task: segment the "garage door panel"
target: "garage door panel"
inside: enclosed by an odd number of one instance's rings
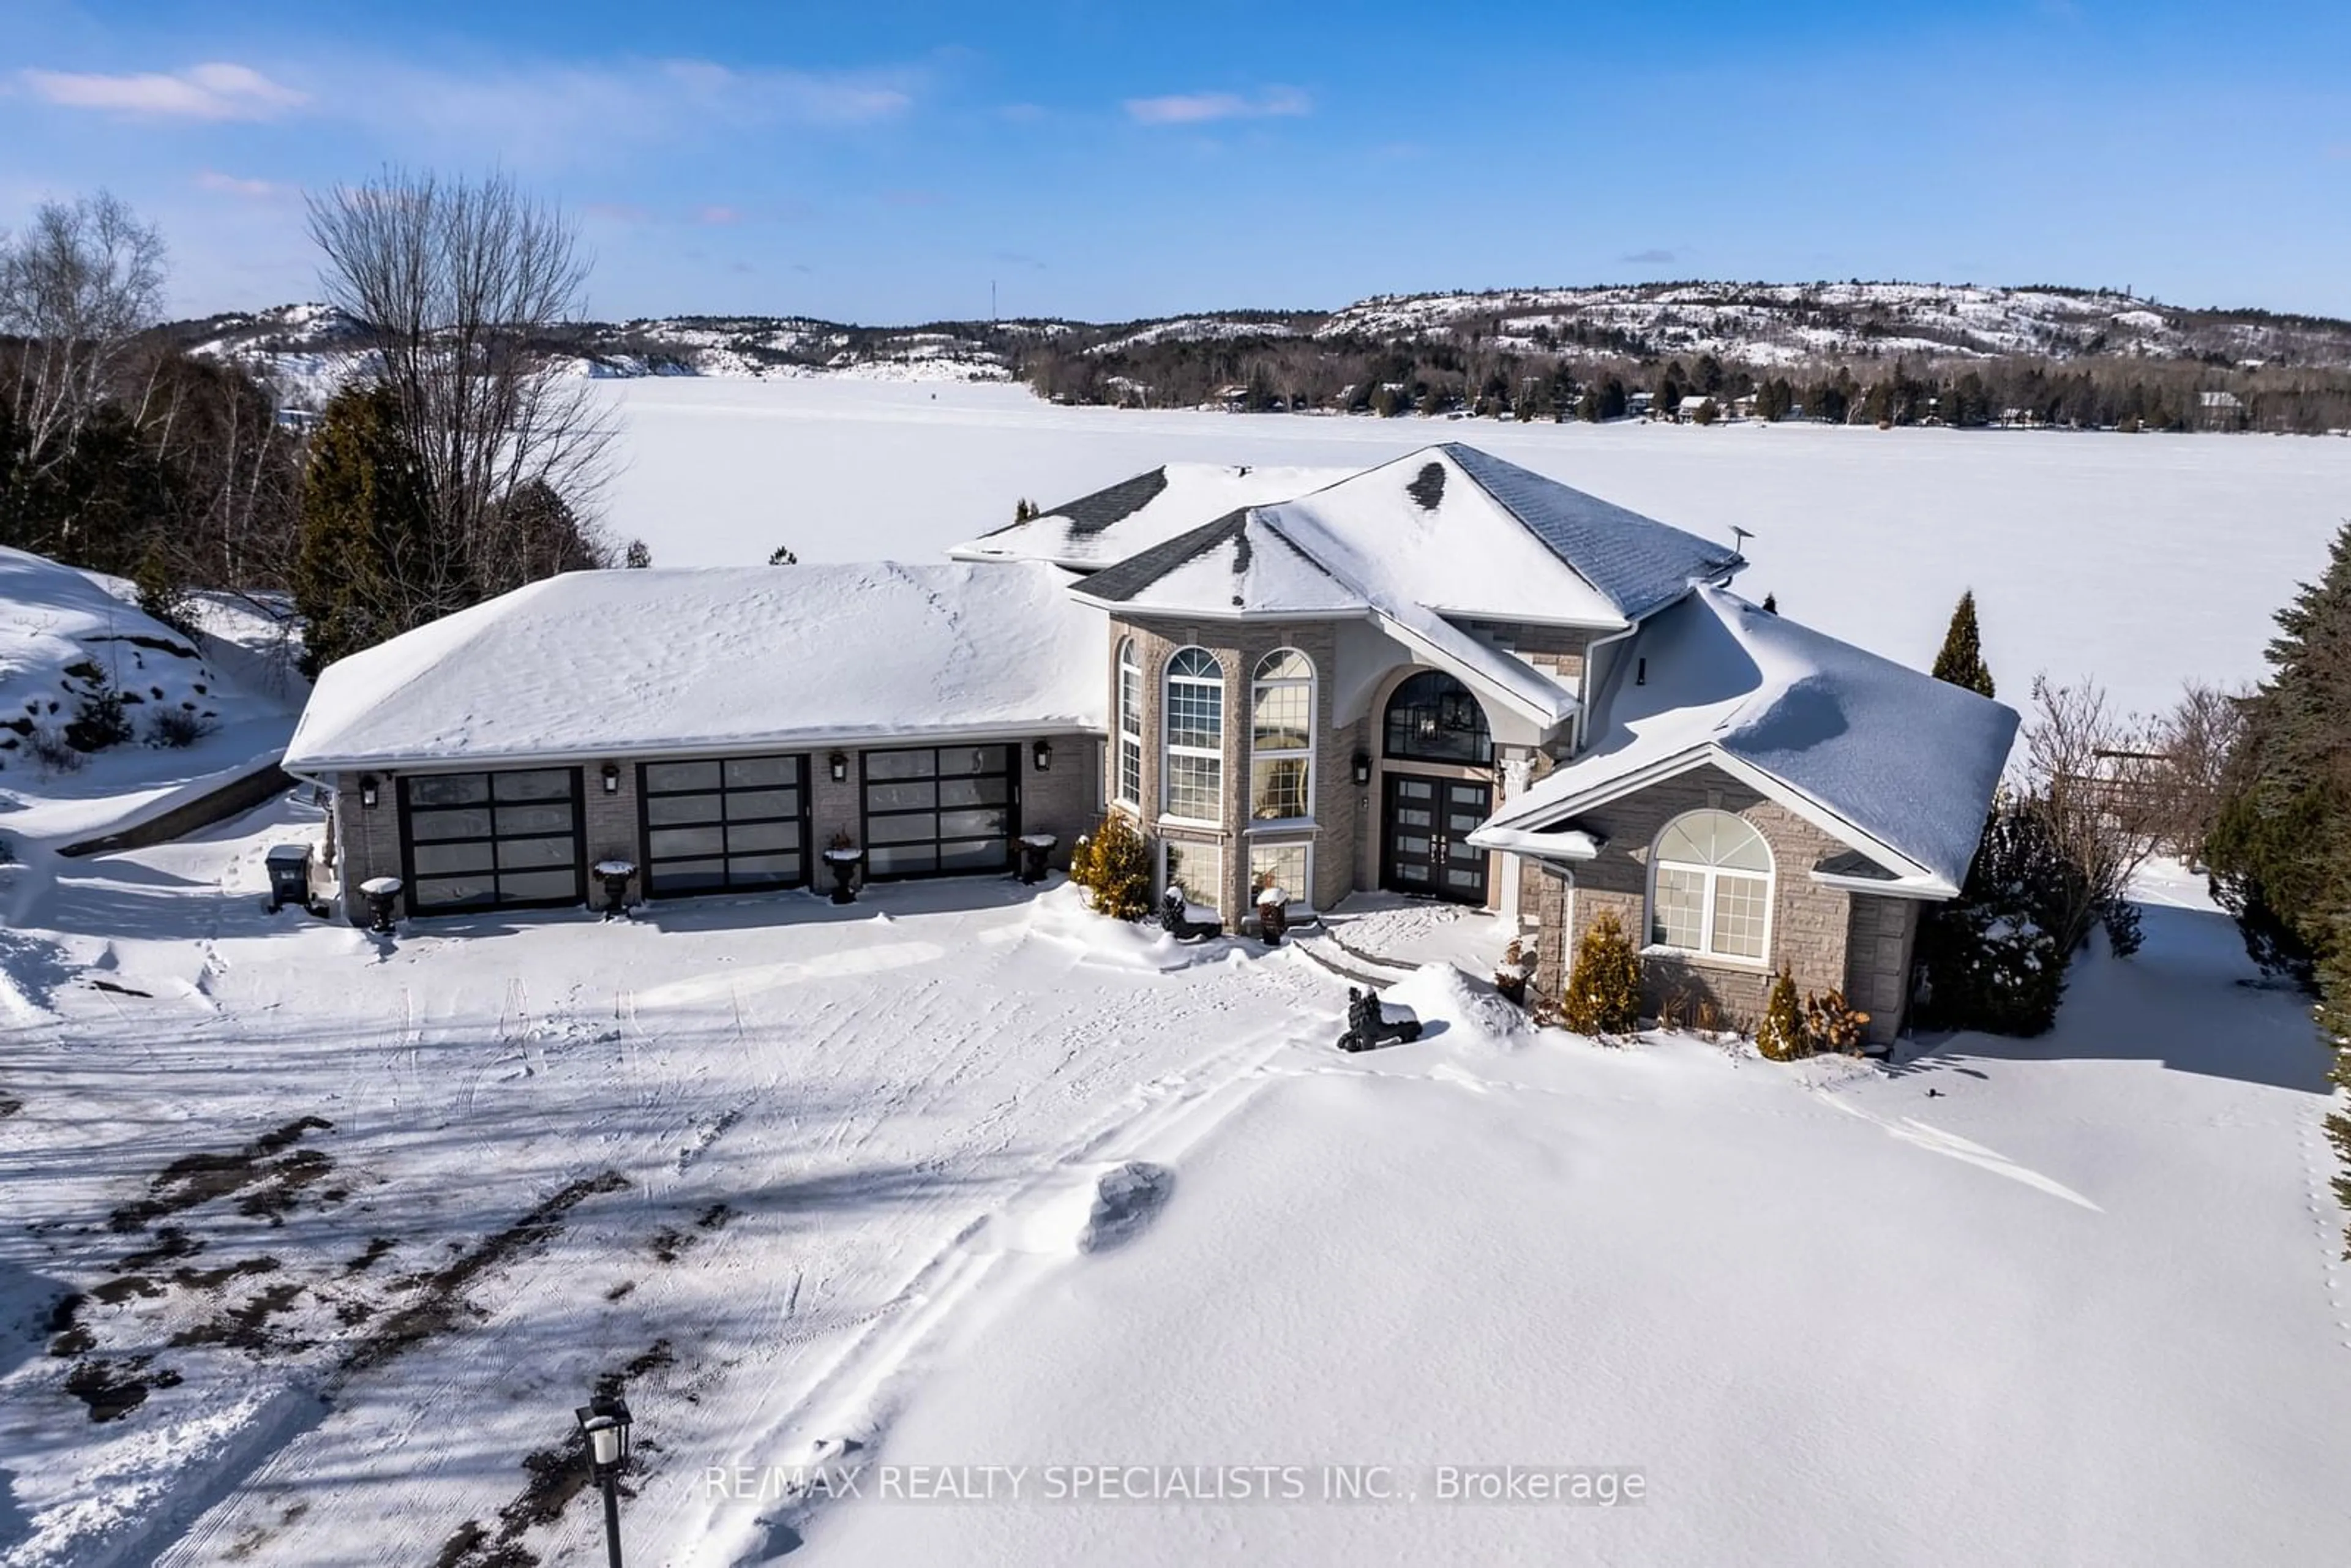
[[[806,881],[807,802],[804,755],[779,756],[646,764],[640,770],[650,893],[659,895],[788,885]]]
[[[528,769],[513,772],[416,776],[400,780],[404,867],[412,909],[436,912],[504,905],[567,904],[584,898],[578,775],[574,769]]]
[[[1010,865],[1018,762],[1017,748],[1000,745],[869,751],[862,756],[862,800],[868,874],[882,877],[972,873],[1005,869]]]

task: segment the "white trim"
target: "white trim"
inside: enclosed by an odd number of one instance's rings
[[[1771,968],[1778,879],[1777,856],[1761,831],[1735,813],[1717,807],[1699,807],[1676,814],[1660,826],[1650,841],[1644,911],[1644,953],[1705,960],[1744,968]],[[1663,858],[1656,849],[1666,834],[1680,823],[1699,815],[1727,817],[1747,830],[1766,857],[1767,868],[1760,877],[1750,869]],[[1759,954],[1752,956],[1720,951],[1714,946],[1719,882],[1725,874],[1763,883],[1763,912]],[[1656,916],[1659,873],[1667,870],[1700,875],[1698,946],[1687,947],[1654,936],[1659,924]]]
[[[1843,842],[1895,870],[1905,883],[1922,887],[1946,886],[1928,869],[1754,765],[1726,752],[1710,740],[1619,776],[1599,781],[1581,792],[1546,801],[1510,827],[1554,822],[1617,800],[1655,784],[1708,765],[1716,767]]]
[[[1245,836],[1277,836],[1284,834],[1301,835],[1319,832],[1319,822],[1313,817],[1287,819],[1251,821],[1245,824],[1242,831]]]
[[[1312,658],[1293,645],[1286,643],[1264,653],[1252,668],[1248,684],[1247,722],[1250,732],[1246,818],[1257,822],[1257,773],[1259,761],[1302,761],[1305,765],[1302,798],[1311,818],[1315,804],[1320,671]],[[1295,688],[1302,685],[1305,693],[1304,746],[1263,748],[1259,745],[1257,714],[1260,692],[1266,688]],[[1267,678],[1262,673],[1268,664],[1287,653],[1305,665],[1307,675]],[[1299,819],[1269,819],[1265,821],[1288,821]]]
[[[514,752],[461,751],[422,758],[403,756],[301,757],[279,765],[298,779],[326,772],[378,771],[407,776],[598,763],[737,758],[838,749],[850,752],[974,744],[1011,743],[1071,737],[1101,738],[1104,729],[1064,719],[1025,726],[994,726],[858,732],[813,732],[750,738],[737,737],[709,743],[680,742],[648,747],[617,740],[611,746],[556,751]]]
[[[1144,716],[1145,690],[1143,664],[1134,636],[1123,636],[1113,656],[1114,688],[1111,734],[1108,738],[1113,769],[1110,792],[1113,800],[1140,808],[1144,785]],[[1125,793],[1126,748],[1131,740],[1134,749],[1134,792],[1131,795]],[[1131,701],[1127,685],[1130,672],[1134,677]],[[1133,734],[1129,736],[1128,721],[1133,720]]]
[[[1255,872],[1249,862],[1258,849],[1280,850],[1295,847],[1303,851],[1305,859],[1302,886],[1283,886],[1290,893],[1289,908],[1317,912],[1313,887],[1317,845],[1312,838],[1292,838],[1268,843],[1248,842],[1243,847],[1242,870],[1247,888],[1247,905],[1254,909],[1257,890],[1249,884],[1254,883]]]
[[[1595,859],[1604,841],[1583,831],[1539,833],[1512,829],[1498,829],[1483,826],[1472,831],[1467,841],[1472,847],[1515,856],[1561,862],[1586,862]]]
[[[1159,672],[1162,759],[1159,797],[1164,819],[1220,827],[1230,781],[1224,768],[1231,674],[1215,652],[1193,643],[1170,651]],[[1179,756],[1194,761],[1213,761],[1215,768],[1217,816],[1207,819],[1179,817],[1171,810],[1173,759]],[[1177,684],[1215,691],[1217,706],[1216,744],[1213,747],[1176,745],[1171,738],[1174,732],[1173,688]],[[1185,653],[1197,652],[1218,672],[1213,680],[1206,675],[1176,674],[1174,665]]]

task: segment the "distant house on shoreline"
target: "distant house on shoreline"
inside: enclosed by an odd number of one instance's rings
[[[1606,912],[1645,943],[1653,1005],[1710,999],[1728,1019],[1752,1019],[1782,964],[1806,990],[1842,989],[1887,1040],[1902,1020],[1919,907],[1957,894],[2017,722],[2011,710],[1763,612],[1729,591],[1740,554],[1459,444],[1441,444],[1355,474],[1166,465],[957,547],[950,562],[572,573],[530,585],[341,661],[322,673],[285,766],[330,787],[341,883],[398,875],[411,915],[582,904],[598,862],[629,862],[636,896],[762,893],[810,885],[820,849],[855,844],[872,878],[1005,873],[1022,834],[1054,834],[1061,854],[1106,810],[1127,814],[1153,846],[1158,881],[1239,929],[1269,884],[1319,910],[1373,888],[1491,909],[1532,935],[1537,997],[1556,998],[1575,940]]]

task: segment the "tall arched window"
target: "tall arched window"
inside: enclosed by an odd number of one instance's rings
[[[1761,835],[1742,818],[1719,810],[1691,811],[1669,822],[1656,838],[1651,859],[1649,939],[1652,945],[1733,960],[1761,962],[1766,955],[1773,873],[1772,857]]]
[[[1143,763],[1142,671],[1134,639],[1128,638],[1121,641],[1118,652],[1118,665],[1115,800],[1139,807],[1141,800]]]
[[[1256,667],[1252,693],[1251,817],[1259,821],[1308,819],[1313,814],[1311,785],[1315,671],[1311,662],[1299,650],[1283,648],[1268,654]]]
[[[1390,758],[1477,765],[1489,765],[1494,758],[1486,716],[1473,694],[1458,679],[1441,671],[1426,670],[1405,681],[1390,698],[1385,712],[1384,754]]]
[[[1211,823],[1221,821],[1223,674],[1218,661],[1204,649],[1190,647],[1176,652],[1167,665],[1165,697],[1165,758],[1162,808],[1166,816]]]

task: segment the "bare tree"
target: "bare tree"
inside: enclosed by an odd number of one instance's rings
[[[2153,726],[2154,748],[2161,759],[2151,770],[2155,798],[2157,834],[2163,845],[2190,861],[2199,862],[2226,794],[2226,769],[2244,730],[2244,703],[2249,694],[2190,680],[2179,704]]]
[[[585,379],[566,374],[550,348],[551,339],[582,314],[589,262],[580,251],[576,226],[556,208],[527,195],[504,173],[472,181],[388,169],[374,181],[308,198],[308,228],[327,258],[321,277],[329,299],[367,331],[374,371],[395,397],[420,464],[433,528],[415,591],[440,614],[529,580],[545,543],[511,524],[511,498],[543,490],[559,496],[575,517],[586,515],[605,477],[614,434]]]
[[[2053,911],[2062,951],[2072,952],[2101,919],[2113,930],[2123,911],[2128,882],[2156,848],[2168,810],[2158,737],[2143,723],[2109,711],[2105,692],[2092,681],[2061,687],[2042,675],[2032,683],[2032,712],[2025,725],[2022,807],[2040,818],[2054,850],[2073,873],[2061,909]]]
[[[164,246],[161,235],[115,196],[103,192],[68,203],[50,202],[38,206],[29,225],[15,236],[0,236],[0,333],[8,337],[14,415],[31,476],[42,476],[69,457],[86,424],[111,394],[134,336],[159,319],[164,279]]]

